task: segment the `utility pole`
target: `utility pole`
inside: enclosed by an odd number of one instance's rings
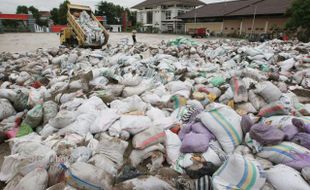
[[[257,9],[257,5],[255,5],[255,7],[253,17],[251,31],[251,37],[252,37],[254,29],[255,22]]]

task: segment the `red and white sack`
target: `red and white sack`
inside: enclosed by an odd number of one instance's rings
[[[243,102],[247,102],[248,100],[248,94],[245,83],[241,80],[234,76],[231,80],[230,83],[232,89],[234,94],[234,102],[238,103]]]
[[[145,130],[135,135],[132,140],[133,147],[137,149],[145,149],[145,148],[158,143],[164,142],[165,137],[165,133],[161,127],[151,126]]]

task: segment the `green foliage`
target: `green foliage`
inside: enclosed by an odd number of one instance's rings
[[[54,23],[57,24],[59,23],[59,13],[58,15],[59,10],[57,8],[53,8],[50,12],[51,16],[50,19],[53,20]]]
[[[291,29],[293,29],[297,31],[297,37],[302,41],[306,41],[304,42],[310,41],[310,35],[309,37],[310,31],[310,0],[295,0],[292,5],[292,7],[288,10],[287,15],[291,16],[290,17],[286,25],[286,28]]]
[[[288,10],[287,14],[290,15],[290,18],[287,23],[287,27],[292,28],[296,28],[300,27],[305,28],[310,28],[310,0],[295,0],[292,5],[292,7]]]
[[[3,32],[28,32],[30,31],[29,28],[24,25],[22,24],[24,23],[14,20],[4,20],[2,21],[3,27]]]
[[[58,23],[56,24],[60,24],[63,25],[67,24],[67,12],[68,8],[67,6],[70,2],[67,0],[65,0],[61,5],[60,3],[58,14]]]
[[[105,2],[101,1],[102,2],[98,3],[97,8],[95,12],[95,14],[99,16],[103,16],[103,15],[107,16],[107,24],[121,24],[122,14],[125,10],[124,8],[118,5],[115,5],[112,3],[104,1]]]
[[[97,8],[95,12],[96,15],[101,16],[107,16],[107,24],[121,24],[122,20],[122,13],[127,11],[128,21],[131,22],[132,26],[135,26],[136,24],[136,13],[135,11],[131,12],[128,8],[125,9],[124,7],[111,3],[104,1],[100,1],[102,2],[98,3]]]
[[[38,9],[33,6],[28,7],[23,5],[21,5],[17,7],[16,12],[18,14],[32,14],[34,19],[35,19],[37,25],[38,24],[40,26],[46,26],[48,25],[47,21],[44,21],[40,19],[40,14]]]
[[[16,14],[28,14],[28,7],[23,5],[21,5],[17,7]]]
[[[70,2],[67,0],[66,0],[58,6],[60,7],[58,8],[53,8],[50,12],[51,16],[50,19],[53,20],[54,24],[58,24],[63,25],[67,24],[67,12],[68,8],[67,6]]]
[[[2,25],[5,27],[16,28],[18,25],[18,21],[14,20],[2,20]]]
[[[36,20],[36,24],[38,24],[40,26],[46,26],[48,25],[47,21],[41,20],[40,18],[40,14],[38,9],[33,6],[30,6],[28,9],[28,11],[32,14],[34,19]]]

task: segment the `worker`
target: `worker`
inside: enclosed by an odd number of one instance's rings
[[[134,30],[132,32],[132,36],[133,42],[135,45],[137,41],[136,40],[136,32],[138,31]]]
[[[209,37],[210,35],[210,31],[208,30],[206,30],[206,37]]]

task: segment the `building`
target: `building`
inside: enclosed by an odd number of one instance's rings
[[[184,32],[184,25],[181,19],[175,18],[181,15],[191,10],[192,10],[198,6],[204,5],[204,3],[198,0],[147,0],[143,2],[132,7],[134,9],[138,9],[137,14],[137,22],[142,24],[141,30],[147,32],[159,32],[180,33]]]
[[[51,16],[50,11],[39,11],[40,19],[43,20],[49,20]]]
[[[288,18],[286,15],[287,10],[292,4],[293,0],[241,0],[237,1],[233,1],[217,3],[208,4],[204,6],[186,13],[177,18],[182,19],[185,24],[185,32],[188,32],[189,29],[196,28],[207,28],[210,32],[228,34],[235,34],[239,35],[246,34],[254,34],[269,33],[276,28],[283,28]]]
[[[110,31],[113,32],[122,32],[122,30],[123,26],[119,24],[120,25],[115,25],[111,24],[109,25],[110,27]]]

